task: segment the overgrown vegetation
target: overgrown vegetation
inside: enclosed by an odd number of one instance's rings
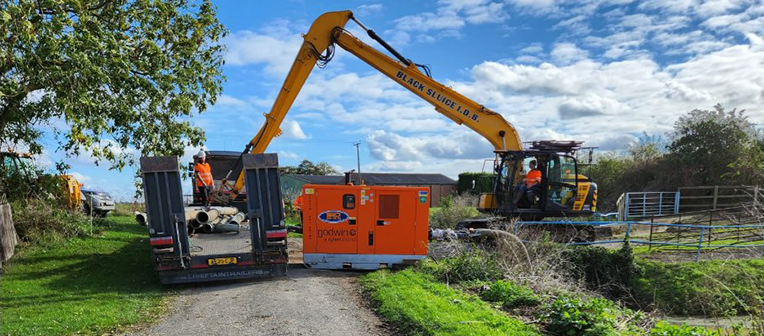
[[[641,306],[653,307],[668,313],[684,315],[719,316],[746,315],[760,316],[764,294],[764,259],[753,260],[723,260],[703,261],[695,263],[665,263],[641,260],[636,261],[642,273],[635,286],[634,297]]]
[[[19,200],[11,202],[14,225],[21,241],[30,246],[54,246],[75,237],[84,237],[98,231],[102,218],[90,218],[78,211],[69,210],[49,201],[33,198],[25,200]]]
[[[465,219],[476,218],[481,215],[476,208],[479,198],[477,195],[468,194],[450,195],[441,198],[439,208],[434,208],[430,210],[430,227],[440,229],[452,229],[456,227],[459,222]]]
[[[496,236],[493,241],[484,241],[476,246],[452,242],[443,249],[447,255],[421,261],[408,271],[424,275],[425,280],[435,281],[475,296],[512,316],[535,325],[543,334],[564,335],[764,335],[762,326],[764,287],[764,263],[763,259],[673,264],[645,261],[633,256],[629,246],[614,250],[598,247],[565,247],[539,238],[537,243],[522,244]],[[751,317],[748,326],[734,325],[729,329],[713,330],[685,325],[675,326],[655,320],[660,314],[715,316],[741,315]],[[411,334],[430,334],[417,329]]]
[[[548,306],[545,316],[547,323],[546,329],[549,334],[554,335],[637,335],[649,329],[650,321],[645,315],[622,307],[610,300],[599,298],[585,299],[564,296],[556,299]]]
[[[562,255],[567,274],[573,278],[581,280],[588,290],[600,293],[605,296],[612,299],[622,299],[627,298],[631,295],[630,290],[640,275],[639,270],[635,263],[631,248],[627,243],[620,250],[611,250],[601,247],[585,247],[565,249]]]
[[[618,197],[625,191],[662,190],[675,190],[680,187],[711,185],[764,185],[764,134],[748,121],[743,111],[732,110],[727,112],[721,105],[717,105],[711,110],[694,110],[680,117],[666,141],[659,135],[643,137],[639,143],[631,145],[623,155],[615,152],[600,155],[592,166],[581,171],[597,182],[599,191],[598,208],[604,211],[613,211]]]
[[[115,209],[112,214],[115,216],[134,216],[136,211],[139,212],[145,212],[145,204],[142,202],[136,202],[138,201],[130,203],[121,202],[115,204]]]
[[[417,267],[420,272],[428,274],[441,281],[447,283],[455,283],[471,281],[493,281],[503,278],[503,273],[496,259],[491,255],[479,249],[475,249],[467,251],[463,251],[452,257],[436,261],[431,259],[427,259],[419,263]]]
[[[529,288],[524,286],[518,285],[511,281],[499,280],[486,286],[484,290],[480,294],[480,296],[484,301],[500,303],[504,309],[512,309],[526,306],[531,307],[536,306],[541,303],[541,299]]]
[[[535,291],[525,285],[503,279],[495,280],[498,267],[487,254],[461,251],[457,256],[436,261],[424,260],[415,267],[399,272],[379,271],[362,277],[362,282],[383,318],[399,327],[403,333],[411,335],[485,335],[502,334],[521,335],[525,331],[516,330],[509,332],[501,326],[508,325],[516,329],[515,321],[523,321],[530,326],[525,332],[536,334],[584,336],[635,335],[668,335],[685,336],[708,335],[737,335],[741,329],[736,329],[729,333],[684,325],[676,326],[658,321],[646,313],[629,309],[614,301],[598,297],[591,293],[573,293],[548,288]],[[490,303],[504,311],[505,316],[497,311],[492,312],[482,301]],[[488,272],[475,271],[482,257]],[[444,282],[446,278],[460,280],[451,282],[451,288]],[[505,317],[497,320],[495,314]],[[513,323],[506,323],[506,317]]]
[[[564,254],[569,274],[575,279],[580,279],[582,284],[588,289],[611,299],[623,302],[633,307],[648,310],[657,310],[666,314],[715,317],[732,316],[760,316],[764,295],[764,259],[736,260],[719,260],[678,263],[666,263],[633,258],[630,247],[626,246],[619,250],[610,250],[599,247],[588,247],[568,249]]]
[[[457,192],[461,194],[468,193],[475,195],[479,195],[482,193],[488,193],[493,191],[493,173],[483,172],[465,172],[458,175]]]
[[[31,246],[38,245],[51,246],[65,241],[73,237],[82,237],[95,232],[93,222],[97,225],[98,219],[92,219],[86,216],[78,209],[71,209],[68,191],[61,177],[57,175],[47,174],[41,169],[33,165],[30,160],[19,169],[9,169],[12,167],[0,166],[0,184],[3,193],[11,205],[14,225],[17,233],[24,246]]]
[[[102,224],[102,235],[73,239],[53,247],[25,249],[14,257],[4,268],[0,290],[2,315],[1,335],[55,335],[84,334],[109,334],[131,324],[151,322],[164,309],[166,293],[160,285],[152,268],[150,247],[146,240],[145,228],[135,225],[132,217],[108,217]]]

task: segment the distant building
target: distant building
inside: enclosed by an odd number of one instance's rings
[[[451,194],[455,194],[458,182],[442,174],[411,174],[389,173],[362,173],[361,177],[364,183],[368,185],[404,186],[419,187],[428,187],[430,191],[431,208],[439,206],[441,198]],[[358,173],[346,173],[345,176],[337,175],[328,175],[324,176],[318,175],[285,174],[281,176],[282,192],[287,198],[292,199],[301,193],[303,185],[308,184],[313,184],[334,185],[345,184],[349,181],[357,185]]]

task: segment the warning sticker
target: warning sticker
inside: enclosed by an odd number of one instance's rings
[[[314,194],[314,189],[312,188],[309,188],[305,189],[305,194]]]

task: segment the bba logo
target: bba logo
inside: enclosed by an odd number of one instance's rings
[[[321,221],[328,223],[333,223],[331,224],[340,223],[346,221],[349,217],[347,213],[340,211],[329,210],[323,212],[318,216]]]

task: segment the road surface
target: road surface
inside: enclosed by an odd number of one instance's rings
[[[301,260],[301,239],[290,238],[290,265],[288,277],[272,280],[202,284],[193,284],[182,290],[169,315],[154,325],[144,327],[133,334],[138,335],[291,335],[367,335],[378,336],[392,334],[363,301],[356,278],[362,273],[323,271],[302,268],[293,258]]]

